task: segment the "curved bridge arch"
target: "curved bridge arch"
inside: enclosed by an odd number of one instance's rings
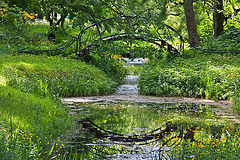
[[[138,16],[119,16],[117,17],[113,17],[102,20],[95,23],[89,26],[84,29],[77,35],[76,40],[76,54],[83,57],[89,54],[92,46],[98,46],[98,42],[106,42],[123,40],[128,39],[144,41],[151,43],[159,47],[165,47],[168,52],[172,54],[182,54],[184,51],[184,38],[174,29],[170,26],[166,25],[160,28],[156,27],[152,22],[152,21],[144,17]],[[127,32],[115,32],[115,34],[110,34],[109,30],[113,29],[117,24],[122,24],[117,30],[124,31],[129,31]],[[139,21],[146,24],[141,26],[146,29],[144,31],[135,26],[139,24]],[[117,21],[118,23],[114,22]]]
[[[113,41],[117,41],[127,39],[132,39],[141,41],[145,41],[153,44],[157,46],[158,47],[166,47],[167,51],[172,54],[182,54],[182,52],[181,52],[172,45],[166,41],[167,40],[157,38],[149,37],[140,34],[134,33],[136,34],[121,33],[117,33],[119,34],[115,34],[108,36],[103,37],[100,39],[95,40],[98,41],[106,42]],[[77,50],[77,55],[79,55],[84,57],[91,51],[89,51],[92,46],[98,46],[98,43],[96,42],[92,43],[91,43],[84,47]]]

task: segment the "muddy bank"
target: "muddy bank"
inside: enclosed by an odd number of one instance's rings
[[[69,105],[73,105],[77,103],[106,102],[118,102],[125,101],[143,103],[160,103],[158,104],[167,103],[192,103],[206,105],[211,105],[217,106],[219,107],[215,110],[218,115],[215,119],[223,118],[224,121],[228,121],[240,124],[240,116],[239,114],[234,112],[232,106],[233,104],[229,101],[219,101],[217,102],[213,100],[202,99],[192,98],[180,97],[154,97],[150,96],[134,95],[112,95],[111,96],[107,96],[79,97],[75,97],[63,98],[62,101],[65,104]]]
[[[138,102],[147,103],[192,103],[201,104],[212,105],[222,107],[227,107],[231,108],[232,104],[230,101],[219,101],[217,102],[213,100],[199,99],[195,98],[177,97],[154,97],[150,96],[134,95],[113,95],[109,96],[103,96],[83,97],[75,97],[63,98],[62,101],[65,104],[70,104],[88,102],[92,102],[111,101],[109,102],[128,101]]]

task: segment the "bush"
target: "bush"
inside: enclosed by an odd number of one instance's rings
[[[104,52],[93,52],[89,54],[85,59],[87,62],[96,66],[106,73],[116,82],[121,83],[126,75],[127,74],[127,70],[124,66],[124,61],[122,56]]]
[[[232,25],[225,33],[221,35],[216,38],[208,38],[208,39],[204,44],[204,48],[208,48],[222,50],[235,51],[239,51],[240,45],[240,28],[236,28],[233,26]]]
[[[15,5],[12,7],[8,7],[3,1],[0,10],[0,40],[2,45],[1,49],[3,51],[11,52],[15,49],[13,48],[17,48],[24,44],[25,40],[24,38],[28,32],[27,30],[28,22],[33,19],[38,15],[36,15],[33,13],[28,13],[24,11],[20,8]]]

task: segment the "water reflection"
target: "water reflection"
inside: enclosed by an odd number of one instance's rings
[[[164,104],[142,103],[129,103],[123,102],[121,103],[81,103],[75,106],[71,106],[72,110],[71,112],[78,120],[75,134],[69,138],[68,146],[72,146],[79,149],[80,155],[85,155],[85,159],[91,159],[95,158],[106,159],[168,159],[173,158],[168,153],[172,147],[177,146],[182,140],[194,142],[197,135],[198,131],[203,131],[210,136],[221,138],[223,131],[224,124],[213,121],[216,116],[214,110],[216,107],[204,105],[190,104]]]

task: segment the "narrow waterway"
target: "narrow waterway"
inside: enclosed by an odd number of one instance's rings
[[[116,94],[119,95],[138,95],[138,87],[137,83],[139,76],[140,75],[130,75],[132,74],[125,76],[125,84],[123,84],[119,86]],[[133,65],[137,66],[136,65],[140,66],[144,64],[144,63],[148,61],[147,60],[142,58],[138,58],[131,60],[127,58],[125,58],[126,64],[125,62],[125,67],[130,68],[129,66]]]
[[[135,76],[130,75],[126,76],[125,80],[125,84],[123,84],[119,86],[117,91],[117,95],[138,95],[138,90],[137,81],[139,77],[140,76]]]

